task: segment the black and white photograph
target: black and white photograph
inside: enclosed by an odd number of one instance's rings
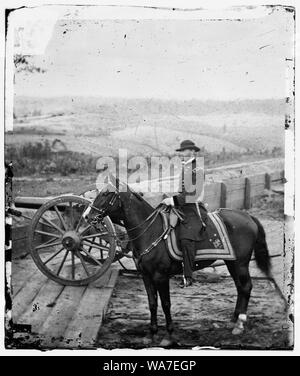
[[[214,8],[153,2],[127,5],[79,4],[34,4],[24,1],[21,7],[8,7],[5,11],[5,106],[4,143],[5,179],[5,349],[14,350],[142,350],[146,355],[152,351],[191,350],[194,355],[204,349],[241,352],[248,350],[293,350],[295,345],[294,270],[295,48],[295,8],[291,5],[218,6]]]

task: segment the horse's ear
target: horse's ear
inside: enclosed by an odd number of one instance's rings
[[[119,190],[120,191],[125,192],[129,189],[126,183],[122,182],[119,178],[110,173],[108,175],[108,185],[115,189]]]
[[[126,192],[130,191],[130,189],[128,185],[126,183],[119,180],[118,179],[119,185],[118,183],[118,188],[120,192]]]
[[[115,176],[111,173],[109,171],[109,173],[107,177],[107,184],[115,188],[117,188],[117,180]]]
[[[120,181],[118,177],[114,177],[115,185],[115,187],[119,190],[123,191],[126,184],[121,181]]]

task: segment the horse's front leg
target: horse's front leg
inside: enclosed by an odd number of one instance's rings
[[[157,278],[156,277],[155,281],[157,288],[159,292],[162,308],[164,312],[166,321],[166,327],[168,334],[163,339],[160,344],[162,347],[166,347],[170,346],[175,343],[175,342],[172,335],[174,330],[174,328],[171,315],[171,308],[170,291],[169,278],[166,276],[161,276]]]
[[[152,336],[157,333],[158,329],[157,322],[157,289],[151,277],[147,275],[143,275],[143,279],[146,291],[148,296],[148,300],[151,317],[150,329]]]

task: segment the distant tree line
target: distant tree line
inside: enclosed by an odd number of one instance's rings
[[[5,156],[6,160],[13,162],[14,171],[16,176],[35,174],[58,174],[65,176],[72,174],[89,175],[97,173],[96,169],[97,157],[82,153],[67,150],[65,146],[57,143],[61,140],[55,140],[52,144],[47,140],[43,142],[27,143],[20,145],[6,145]],[[272,149],[267,149],[256,151],[249,149],[245,152],[240,152],[228,151],[224,148],[219,152],[209,152],[204,149],[201,153],[204,157],[206,167],[211,167],[217,165],[221,165],[228,162],[232,162],[237,163],[260,159],[279,157],[285,155],[281,147],[275,147]],[[146,157],[149,167],[150,165],[151,155]],[[172,157],[176,154],[163,154],[168,157]]]

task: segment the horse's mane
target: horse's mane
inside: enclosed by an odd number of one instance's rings
[[[135,191],[131,189],[130,188],[131,193],[135,195],[140,201],[145,201],[140,193]]]
[[[127,185],[128,189],[138,200],[143,202],[144,203],[150,208],[154,210],[153,206],[148,203],[144,198],[141,193],[140,193],[136,191],[132,188]]]

